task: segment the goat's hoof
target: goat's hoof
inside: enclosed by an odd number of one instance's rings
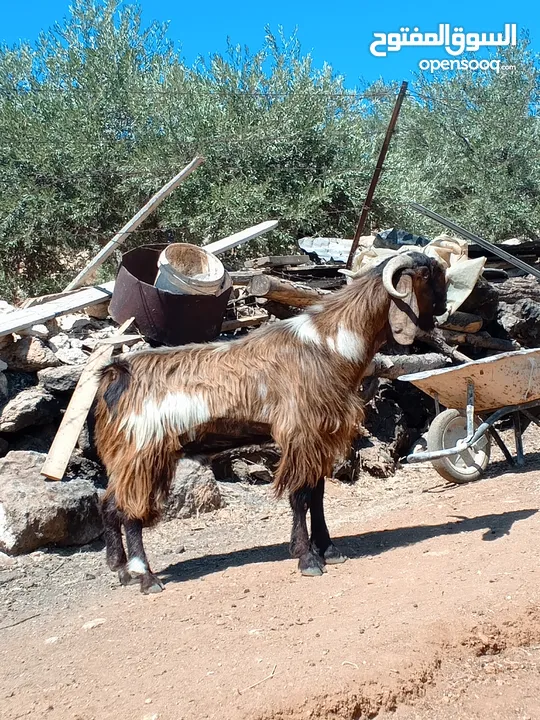
[[[341,564],[345,562],[348,558],[347,556],[341,553],[337,547],[333,544],[331,544],[324,553],[323,557],[325,562],[330,565],[337,564]]]
[[[135,584],[139,582],[139,579],[132,576],[125,566],[124,568],[118,569],[118,574],[119,580],[122,586],[126,586]]]
[[[322,575],[326,570],[320,558],[310,552],[301,557],[299,560],[299,568],[303,576],[308,576],[310,577]]]
[[[140,578],[140,583],[141,593],[146,594],[144,595],[158,593],[163,591],[164,587],[160,580],[156,576],[151,573],[148,573]]]

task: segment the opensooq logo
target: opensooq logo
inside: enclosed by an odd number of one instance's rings
[[[398,52],[404,47],[443,47],[450,56],[458,56],[465,52],[475,52],[484,47],[503,47],[516,44],[516,24],[505,24],[503,33],[482,33],[472,32],[464,33],[463,27],[455,27],[451,33],[451,25],[441,23],[438,27],[438,32],[432,32],[420,33],[418,27],[413,27],[413,32],[409,33],[410,29],[406,27],[400,28],[400,32],[387,33],[373,32],[374,40],[370,45],[370,52],[376,57],[386,57],[388,52]]]

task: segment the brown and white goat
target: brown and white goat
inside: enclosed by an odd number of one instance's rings
[[[109,568],[118,571],[122,584],[139,579],[142,593],[161,591],[162,585],[149,567],[142,541],[142,527],[156,521],[168,492],[178,458],[187,443],[202,439],[206,433],[234,432],[235,426],[253,423],[272,435],[282,451],[273,486],[278,497],[288,490],[293,516],[290,550],[303,575],[321,575],[325,564],[342,562],[346,559],[331,541],[324,517],[323,502],[324,484],[337,456],[347,451],[362,414],[362,404],[357,392],[365,370],[377,350],[391,334],[403,345],[412,342],[416,325],[431,330],[435,316],[445,312],[446,294],[444,271],[436,261],[416,252],[395,257],[364,274],[297,317],[263,327],[238,340],[143,351],[114,360],[102,370],[96,408],[96,445],[110,479],[102,506]],[[306,525],[306,511],[311,510],[311,539]],[[122,542],[121,525],[125,528],[127,556]]]

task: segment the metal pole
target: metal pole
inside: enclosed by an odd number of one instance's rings
[[[403,81],[399,93],[397,97],[377,162],[368,190],[353,240],[346,266],[347,270],[351,268],[352,263],[359,241],[364,229],[371,206],[373,197],[383,166],[390,142],[408,86],[408,82]]]
[[[422,214],[438,222],[444,226],[461,235],[468,240],[477,244],[485,250],[492,252],[493,254],[530,274],[534,275],[536,278],[540,278],[540,270],[534,267],[520,259],[513,256],[503,250],[498,246],[466,230],[455,223],[415,202],[411,202],[410,206]]]

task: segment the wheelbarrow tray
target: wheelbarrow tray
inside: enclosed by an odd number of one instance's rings
[[[467,391],[469,382],[474,385],[474,400],[475,412],[491,411],[508,406],[514,406],[540,399],[540,347],[498,354],[481,360],[472,361],[456,367],[446,368],[400,376],[398,380],[410,382],[448,408],[463,409],[467,407]]]

